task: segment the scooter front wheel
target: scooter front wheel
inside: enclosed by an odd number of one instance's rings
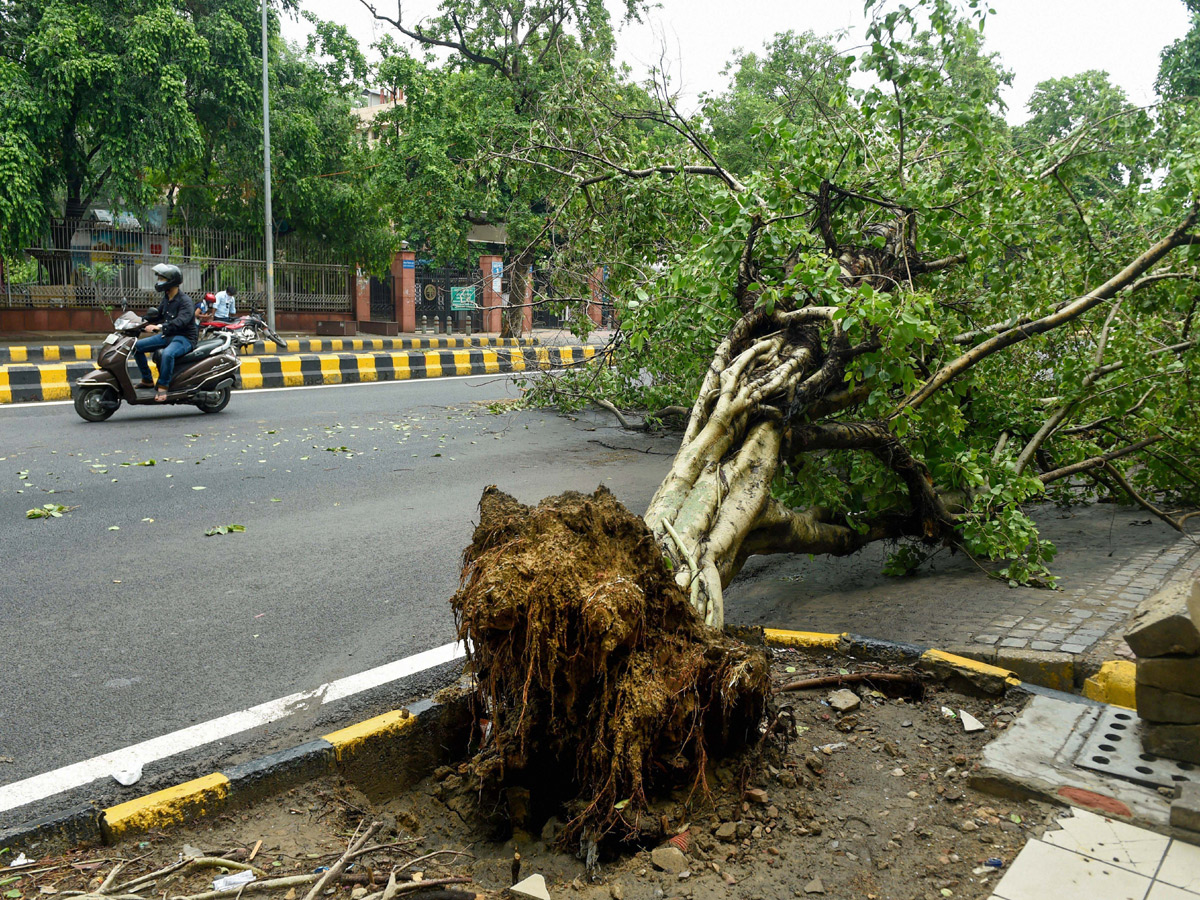
[[[110,385],[99,385],[78,390],[74,398],[74,406],[77,413],[85,420],[95,422],[103,421],[110,417],[120,405],[121,399],[117,393]]]

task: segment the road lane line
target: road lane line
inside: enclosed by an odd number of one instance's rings
[[[441,376],[437,378],[428,378],[409,380],[395,380],[334,384],[311,385],[287,387],[239,389],[234,393],[234,397],[249,394],[348,388],[375,387],[390,385],[405,385],[413,387],[423,384],[432,385],[438,382],[455,381],[475,379],[496,380],[506,379],[510,377],[509,373],[496,373],[461,376]],[[0,414],[7,410],[16,410],[41,407],[72,405],[72,400],[56,401],[25,401],[9,403],[0,403]]]
[[[88,784],[98,779],[110,777],[114,771],[139,767],[284,718],[315,705],[321,705],[345,698],[465,657],[465,648],[461,643],[454,642],[304,691],[299,692],[57,769],[0,787],[0,813]]]

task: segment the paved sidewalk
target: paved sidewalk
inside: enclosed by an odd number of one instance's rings
[[[1009,587],[962,554],[942,553],[911,577],[890,577],[880,574],[889,549],[879,544],[846,559],[779,557],[754,557],[726,592],[728,615],[733,623],[825,632],[849,632],[943,648],[973,648],[982,653],[1039,651],[1083,657],[1129,655],[1121,636],[1138,603],[1171,580],[1193,578],[1200,572],[1200,544],[1196,537],[1182,536],[1140,510],[1107,504],[1063,510],[1048,504],[1031,511],[1045,538],[1053,541],[1060,550],[1050,569],[1060,577],[1060,590]]]
[[[1057,819],[1058,828],[1029,841],[1002,876],[991,897],[995,900],[1183,900],[1200,900],[1200,847],[1077,808]]]

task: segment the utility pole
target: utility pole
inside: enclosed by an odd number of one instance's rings
[[[264,171],[265,243],[266,285],[266,309],[268,325],[272,331],[276,331],[274,297],[274,268],[271,175],[268,57],[268,10],[269,0],[262,0],[262,48]]]

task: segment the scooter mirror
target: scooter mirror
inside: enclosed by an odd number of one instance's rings
[[[159,311],[157,307],[151,307],[146,310],[145,318],[150,319],[155,318],[159,315]]]

